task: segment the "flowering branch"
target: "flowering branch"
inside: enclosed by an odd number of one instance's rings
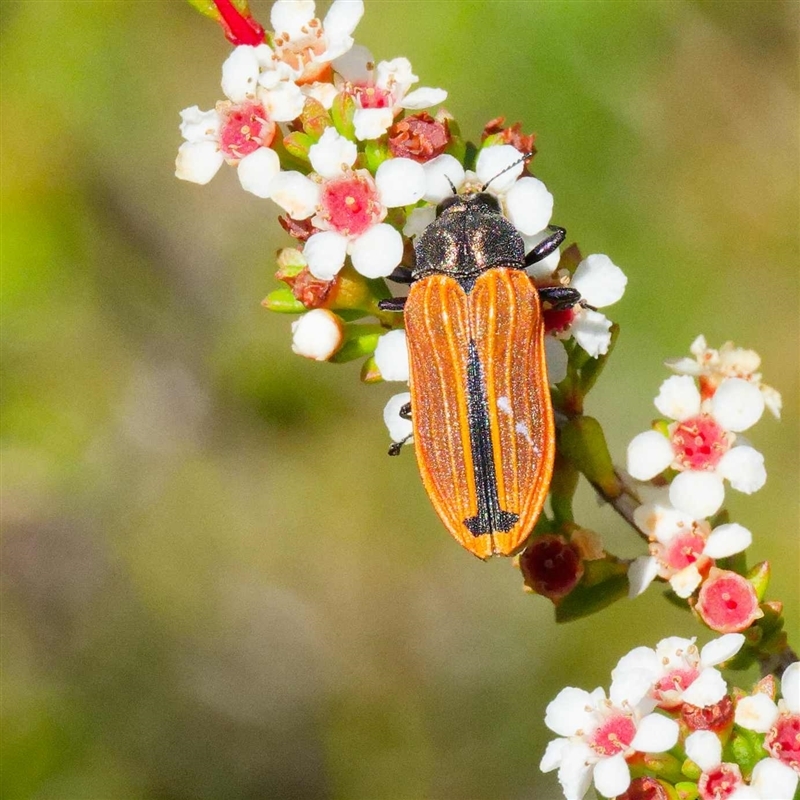
[[[613,672],[609,693],[566,687],[547,708],[546,724],[560,737],[548,746],[540,767],[557,771],[567,800],[582,798],[592,782],[603,796],[642,800],[791,799],[796,792],[800,765],[800,668],[785,633],[781,602],[766,599],[770,569],[766,561],[748,568],[745,555],[753,534],[721,511],[727,486],[750,495],[767,481],[763,455],[740,437],[760,420],[765,409],[780,418],[781,396],[761,380],[759,356],[728,342],[716,351],[698,336],[686,357],[665,362],[675,374],[664,381],[654,402],[660,418],[628,444],[626,470],[615,466],[600,422],[584,413],[586,397],[601,375],[621,331],[600,311],[622,299],[628,279],[608,256],[553,246],[553,195],[533,173],[534,137],[499,117],[487,123],[477,143],[463,138],[457,121],[441,107],[447,91],[420,86],[407,58],[377,62],[352,36],[365,8],[362,0],[335,0],[323,20],[314,17],[314,3],[279,0],[272,7],[269,32],[251,17],[245,0],[188,0],[195,8],[219,22],[235,48],[222,65],[222,98],[207,112],[194,105],[182,111],[176,177],[206,185],[224,164],[235,170],[243,189],[276,205],[281,225],[295,243],[277,254],[277,287],[262,302],[269,311],[297,316],[291,326],[293,352],[307,358],[336,363],[360,361],[363,383],[409,382],[409,361],[402,315],[391,311],[392,283],[409,283],[414,276],[416,240],[436,217],[438,205],[457,193],[489,192],[532,256],[526,275],[536,289],[578,292],[583,302],[567,309],[544,305],[546,372],[558,427],[548,512],[542,513],[517,560],[526,590],[551,600],[558,622],[571,621],[643,592],[655,580],[669,584],[669,597],[720,636],[698,649],[694,638],[672,637],[622,656]],[[631,561],[609,554],[599,534],[576,521],[572,503],[582,475],[648,545],[648,552]],[[410,395],[403,390],[389,399],[383,412],[394,454],[413,441],[414,426],[406,411]],[[729,687],[717,667],[743,668],[757,661],[766,677],[747,692]],[[782,674],[780,701],[775,678]]]

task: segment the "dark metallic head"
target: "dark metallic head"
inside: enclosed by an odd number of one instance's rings
[[[445,274],[457,279],[468,292],[478,275],[494,267],[524,268],[525,248],[522,237],[512,223],[502,216],[499,202],[493,195],[482,191],[477,193],[457,194],[447,198],[437,206],[437,217],[415,241],[414,280],[437,274]]]

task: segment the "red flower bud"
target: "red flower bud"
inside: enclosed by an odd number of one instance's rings
[[[431,160],[442,153],[450,142],[450,134],[446,124],[438,121],[425,112],[421,112],[398,121],[389,129],[389,148],[394,157],[405,157],[421,163]]]
[[[584,572],[583,562],[577,548],[563,537],[554,535],[545,535],[535,539],[531,545],[520,555],[519,564],[526,585],[535,592],[556,601],[568,594],[580,580]]]

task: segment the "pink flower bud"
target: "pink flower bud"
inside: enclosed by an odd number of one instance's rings
[[[739,632],[749,627],[757,619],[763,616],[756,593],[751,583],[736,573],[714,567],[710,570],[708,578],[701,587],[695,609],[702,619],[711,629],[723,633]]]

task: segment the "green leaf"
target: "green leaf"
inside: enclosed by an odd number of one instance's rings
[[[303,304],[297,299],[288,287],[281,287],[271,292],[262,302],[262,306],[271,311],[282,313],[302,313],[307,310]]]
[[[755,765],[766,754],[763,748],[765,735],[746,729],[737,726],[733,735],[726,744],[723,753],[723,760],[729,760],[739,764],[744,774],[749,775]]]
[[[373,354],[379,339],[387,331],[380,325],[371,325],[347,324],[345,328],[345,339],[344,343],[337,353],[328,360],[335,363],[344,363]]]
[[[220,21],[221,17],[220,12],[212,1],[213,0],[187,0],[189,4],[193,7],[200,13],[216,21]]]
[[[601,610],[616,601],[625,598],[628,592],[627,564],[607,556],[608,558],[584,562],[586,570],[580,584],[556,606],[556,621],[560,623],[584,617]]]
[[[620,329],[618,324],[614,323],[610,330],[611,338],[608,350],[605,354],[601,355],[596,358],[590,358],[580,369],[580,385],[583,396],[587,395],[594,385],[602,372],[613,350],[619,335]]]
[[[330,110],[330,116],[333,124],[339,134],[352,141],[355,141],[355,129],[353,121],[356,105],[355,99],[349,94],[345,92],[339,92],[336,96]]]
[[[365,383],[370,384],[382,382],[382,377],[373,356],[370,356],[362,365],[360,377],[361,381]]]
[[[296,131],[283,138],[283,144],[287,152],[295,158],[308,162],[309,160],[309,150],[316,142],[313,138],[306,133]]]
[[[579,416],[571,419],[562,427],[558,444],[560,452],[569,459],[582,474],[593,484],[600,487],[606,497],[617,497],[622,490],[615,473],[613,464],[600,423],[596,419],[586,416]]]
[[[770,566],[768,561],[764,561],[755,565],[745,577],[753,585],[759,603],[763,601],[768,587],[770,576]]]

